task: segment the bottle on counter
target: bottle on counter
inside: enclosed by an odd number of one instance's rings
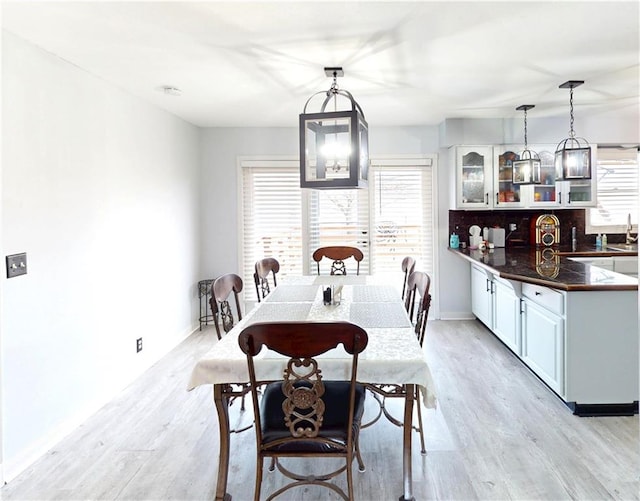
[[[460,242],[459,241],[459,237],[455,232],[451,234],[450,239],[450,244],[449,244],[451,249],[458,249],[459,247]]]
[[[596,243],[595,241],[596,248],[601,248],[602,246],[602,239],[601,234],[598,234],[596,238]]]
[[[605,234],[602,235],[601,244],[602,248],[605,249],[607,248],[607,235]]]

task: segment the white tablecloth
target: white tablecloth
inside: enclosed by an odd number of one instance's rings
[[[358,380],[363,383],[396,384],[415,384],[419,386],[425,405],[432,408],[436,406],[436,395],[432,377],[421,347],[405,312],[398,293],[396,301],[389,300],[391,291],[387,286],[366,285],[367,292],[360,289],[366,282],[366,277],[325,277],[301,277],[278,286],[264,302],[260,303],[195,364],[188,385],[189,390],[203,384],[237,383],[248,381],[247,362],[238,345],[237,337],[244,327],[256,322],[273,321],[331,321],[346,320],[361,325],[367,332],[369,339],[367,347],[359,357]],[[342,350],[335,350],[322,357],[323,374],[326,379],[349,379],[347,357]],[[258,356],[260,360],[256,365],[257,377],[267,379],[276,379],[282,377],[283,359],[264,349]],[[340,305],[323,305],[322,289],[328,285],[343,286]],[[315,295],[309,286],[317,287]],[[362,301],[367,297],[374,300],[370,302]],[[361,300],[354,303],[354,297]],[[306,301],[300,298],[312,298]],[[279,297],[285,302],[278,302]]]

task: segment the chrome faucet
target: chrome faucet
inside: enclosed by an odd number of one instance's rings
[[[629,212],[628,216],[626,232],[626,239],[625,241],[627,245],[629,245],[637,241],[638,239],[638,235],[635,236],[637,237],[632,237],[631,234],[632,228],[631,219],[631,215]]]

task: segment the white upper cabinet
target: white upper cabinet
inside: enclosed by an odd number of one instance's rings
[[[513,161],[518,159],[522,145],[500,145],[498,146],[455,146],[450,149],[450,157],[455,175],[453,209],[523,209],[574,208],[595,207],[597,199],[597,188],[595,176],[591,179],[557,180],[554,162],[555,156],[555,145],[532,145],[528,148],[537,153],[541,161],[541,184],[533,185],[513,184]],[[597,160],[597,147],[591,144],[592,169],[594,173]]]
[[[485,209],[494,207],[491,195],[493,188],[493,148],[489,146],[458,146],[452,148],[452,157],[454,162],[455,176],[455,207],[461,209]]]

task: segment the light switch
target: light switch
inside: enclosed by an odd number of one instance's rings
[[[7,278],[12,278],[17,276],[27,274],[27,262],[26,253],[18,253],[20,254],[7,255],[6,260]]]

